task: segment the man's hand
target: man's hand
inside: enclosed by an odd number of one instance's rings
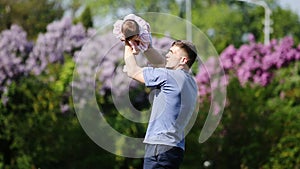
[[[133,50],[129,42],[130,41],[125,41],[125,56],[131,56],[132,55],[133,57],[134,53],[133,55]]]
[[[124,40],[125,42],[125,47],[128,46],[130,46],[130,44],[128,40]]]

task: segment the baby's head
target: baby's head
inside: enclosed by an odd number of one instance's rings
[[[125,20],[122,26],[121,30],[125,37],[126,42],[127,41],[131,40],[134,36],[139,35],[140,29],[139,31],[139,26],[136,21],[135,21],[131,19],[126,19],[128,20]]]

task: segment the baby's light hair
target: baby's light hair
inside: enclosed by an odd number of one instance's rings
[[[126,19],[128,20],[125,20],[122,26],[122,29],[121,30],[125,37],[126,42],[127,41],[129,40],[136,35],[139,35],[140,29],[139,31],[139,26],[137,22],[131,19]]]

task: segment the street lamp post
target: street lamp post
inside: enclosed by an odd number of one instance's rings
[[[265,11],[264,28],[264,43],[265,45],[269,44],[270,40],[271,26],[271,21],[270,17],[271,13],[271,9],[270,9],[265,1],[261,0],[238,0],[241,1],[252,3],[263,7]]]
[[[192,28],[191,23],[192,25],[191,16],[192,18],[191,13],[191,0],[186,0],[186,18],[188,22],[186,22],[186,34],[187,32],[186,36],[188,41],[192,41]]]
[[[181,3],[185,1],[185,6],[186,22],[186,40],[191,41],[192,41],[192,27],[191,23],[192,25],[191,20],[192,15],[191,12],[191,0],[177,0],[178,4],[181,5],[183,4]]]

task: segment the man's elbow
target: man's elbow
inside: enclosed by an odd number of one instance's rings
[[[143,75],[142,68],[138,67],[137,69],[129,69],[127,72],[127,76],[139,82],[144,83],[145,83]]]
[[[127,76],[131,78],[134,78],[134,74],[133,71],[131,71],[127,70]]]
[[[127,69],[127,73],[128,77],[133,78],[134,79],[142,70],[143,69],[136,67],[138,68],[135,68]]]

